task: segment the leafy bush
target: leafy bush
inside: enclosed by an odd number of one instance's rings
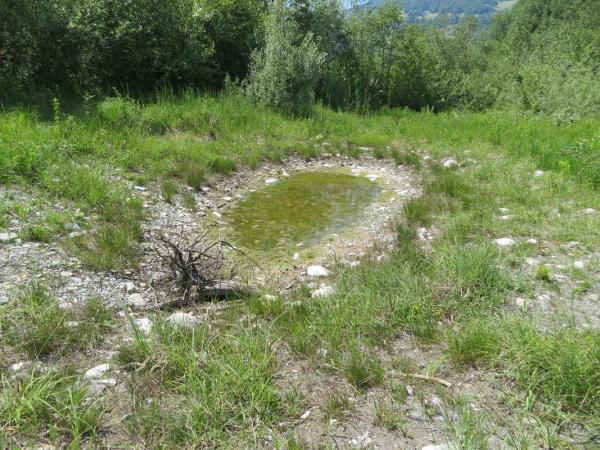
[[[282,112],[294,115],[306,115],[311,112],[315,98],[315,88],[319,75],[319,71],[324,61],[324,54],[319,50],[310,33],[303,36],[297,24],[288,17],[283,1],[277,0],[271,7],[267,22],[266,41],[265,48],[254,56],[247,91],[251,98],[258,102]]]

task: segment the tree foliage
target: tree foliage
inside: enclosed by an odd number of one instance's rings
[[[455,108],[499,108],[553,115],[566,119],[600,114],[600,13],[596,0],[520,0],[512,10],[495,15],[490,27],[482,30],[478,19],[466,17],[457,24],[452,19],[440,19],[434,24],[412,24],[407,20],[415,8],[440,13],[471,12],[479,16],[481,8],[489,8],[493,1],[439,0],[376,0],[377,8],[356,7],[348,9],[339,0],[0,0],[0,99],[27,95],[33,92],[105,92],[115,89],[132,94],[153,92],[157,87],[220,89],[228,76],[243,81],[253,99],[291,114],[308,114],[315,99],[335,108],[368,111],[384,106],[439,110]]]

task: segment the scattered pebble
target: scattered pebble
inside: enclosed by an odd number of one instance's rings
[[[152,320],[148,318],[140,318],[134,320],[134,323],[137,328],[138,329],[146,335],[150,333],[152,328],[153,324]]]
[[[422,450],[458,450],[459,447],[452,443],[446,443],[444,444],[433,444],[422,447]]]
[[[94,380],[90,385],[88,391],[88,396],[93,397],[97,397],[101,395],[106,388],[116,386],[117,380],[113,378],[109,378],[105,379]]]
[[[266,178],[265,180],[265,184],[270,185],[275,184],[277,181],[277,179],[273,178]]]
[[[4,233],[0,233],[0,243],[6,244],[11,242],[15,240],[17,237],[17,235],[13,233],[8,233],[2,232]]]
[[[575,261],[573,264],[573,266],[577,269],[584,269],[585,267],[585,263],[582,261]]]
[[[531,238],[526,241],[529,244],[533,245],[537,245],[538,243],[537,239]]]
[[[597,211],[593,208],[588,208],[585,210],[586,214],[587,214],[591,215],[596,213]]]
[[[309,418],[311,414],[311,410],[307,410],[307,411],[303,413],[300,417],[301,420],[305,420]]]
[[[456,167],[458,164],[456,160],[450,158],[442,162],[443,167],[447,168]]]
[[[545,175],[545,172],[541,170],[537,170],[534,172],[534,176],[537,177],[541,177]]]
[[[367,448],[372,443],[372,439],[369,436],[369,431],[365,431],[364,433],[355,438],[350,441],[350,445],[355,447],[358,448]]]
[[[132,306],[139,307],[145,306],[147,302],[146,301],[143,296],[139,293],[134,293],[130,295],[129,295],[127,299],[127,303]]]
[[[330,271],[325,268],[321,266],[316,265],[314,266],[309,266],[307,269],[307,275],[311,277],[326,277],[330,275]]]
[[[25,361],[21,362],[15,363],[10,366],[10,371],[13,372],[18,372],[31,366],[33,364],[29,361]]]
[[[135,284],[132,282],[129,282],[125,283],[125,291],[130,294],[135,292],[136,290]]]
[[[524,307],[526,304],[526,300],[523,298],[519,297],[515,299],[515,304],[519,307]]]
[[[100,379],[104,373],[110,370],[110,366],[107,362],[103,364],[99,365],[90,369],[85,372],[84,377],[87,379]]]
[[[326,298],[334,294],[335,290],[332,286],[326,285],[312,291],[311,293],[311,297],[316,298]]]
[[[495,242],[498,246],[503,247],[511,246],[517,243],[514,240],[510,238],[498,238],[500,239],[496,239]]]
[[[177,312],[170,315],[168,319],[169,323],[174,326],[178,327],[187,328],[193,328],[198,322],[198,318],[189,313]]]

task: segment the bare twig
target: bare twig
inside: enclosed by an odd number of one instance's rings
[[[398,373],[399,376],[407,378],[411,378],[440,384],[448,388],[452,388],[453,384],[446,380],[437,377],[433,377],[419,374],[405,373]]]
[[[152,309],[160,309],[175,303],[182,304],[191,304],[193,294],[196,297],[220,297],[227,296],[226,291],[230,294],[232,290],[231,285],[225,286],[225,272],[229,269],[229,279],[234,276],[236,269],[234,261],[226,256],[225,249],[230,249],[252,261],[247,255],[226,241],[222,240],[211,241],[210,236],[210,229],[203,229],[195,239],[190,242],[186,242],[183,229],[178,239],[173,239],[159,232],[151,235],[155,244],[153,249],[163,264],[168,269],[173,286],[182,292],[182,299],[154,305]]]

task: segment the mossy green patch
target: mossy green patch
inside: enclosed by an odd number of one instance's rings
[[[331,172],[307,172],[296,174],[277,183],[252,193],[244,199],[225,216],[231,227],[232,241],[236,244],[253,250],[268,251],[302,243],[314,243],[326,235],[346,228],[352,221],[375,197],[379,189],[378,185],[363,177]]]

